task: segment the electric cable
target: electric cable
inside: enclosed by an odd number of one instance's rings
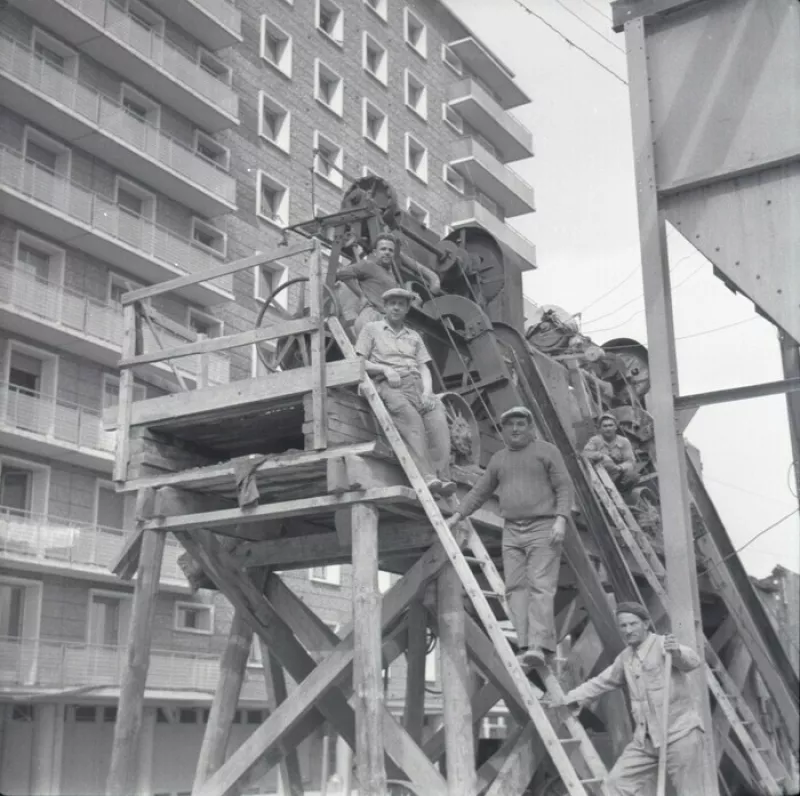
[[[787,485],[790,492],[796,500],[798,497],[798,493],[793,489],[792,484],[793,479],[792,476],[792,470],[798,468],[798,462],[795,460],[791,461],[787,470]]]
[[[624,54],[625,52],[624,48],[620,47],[617,43],[609,39],[583,19],[582,17],[572,10],[561,0],[555,0],[555,2],[571,15],[579,21],[586,27],[608,43]]]
[[[628,86],[628,81],[622,77],[586,50],[574,42],[564,34],[555,26],[523,3],[522,0],[511,0],[515,3],[523,10],[531,16],[536,18],[557,35],[570,46],[578,50],[602,69],[617,80],[624,85]]]
[[[728,324],[681,336],[675,338],[675,340],[684,340],[706,335],[752,322],[757,319],[753,317]]]
[[[604,293],[582,308],[576,313],[576,316],[580,316],[587,310],[617,290],[641,270],[640,266],[636,266],[625,278]]]
[[[599,9],[594,5],[586,0],[580,0],[592,10],[603,18],[607,23],[610,19],[604,12]]]
[[[735,484],[731,483],[715,478],[704,473],[703,478],[704,481],[708,481],[748,495],[772,502],[785,504],[783,500],[775,496],[771,496],[750,490]]]

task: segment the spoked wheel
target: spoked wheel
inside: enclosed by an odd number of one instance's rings
[[[307,277],[297,277],[282,284],[272,291],[260,311],[256,321],[256,327],[260,327],[269,310],[281,317],[275,324],[280,329],[281,323],[310,316],[307,304]],[[265,368],[270,372],[308,366],[311,364],[311,336],[308,332],[279,338],[275,342],[274,347],[262,344],[257,346],[258,356]],[[294,313],[290,313],[278,304],[276,300],[279,295],[295,284],[303,284],[304,288],[298,308]],[[323,285],[323,301],[322,312],[324,317],[340,316],[340,307],[334,291],[328,285]],[[326,330],[324,351],[326,362],[342,357],[338,347],[330,334]]]

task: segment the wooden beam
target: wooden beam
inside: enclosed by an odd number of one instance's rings
[[[310,316],[315,319],[315,331],[311,333],[312,405],[312,443],[315,450],[324,449],[327,445],[327,402],[325,350],[326,326],[323,311],[323,282],[319,241],[313,240],[314,248],[308,265],[310,296]]]
[[[124,293],[121,299],[123,306],[159,295],[240,271],[249,268],[260,266],[283,259],[289,258],[312,250],[314,242],[306,242],[290,247],[279,247],[270,251],[257,253],[249,257],[229,262],[207,270],[169,280],[153,285]]]
[[[223,415],[219,407],[224,407],[224,415],[240,414],[244,409],[295,398],[310,392],[314,388],[311,368],[299,368],[271,374],[255,379],[242,380],[198,390],[173,394],[134,402],[131,408],[131,422],[133,426],[141,425],[156,426],[160,423],[191,419],[198,421],[202,419],[217,420]],[[357,384],[362,380],[364,371],[363,361],[344,360],[326,364],[326,383],[328,387],[339,387]]]
[[[513,746],[493,782],[484,796],[502,796],[525,793],[535,773],[537,767],[546,757],[545,748],[533,724],[529,723],[522,731]]]
[[[472,730],[470,676],[465,640],[464,590],[458,575],[452,566],[446,566],[439,576],[437,586],[440,663],[446,743],[448,793],[452,796],[477,796],[474,738]]]
[[[382,680],[380,594],[378,587],[378,510],[373,506],[356,506],[351,510],[353,529],[352,579],[354,658],[354,680],[356,723],[356,769],[360,793],[364,796],[384,796],[387,787],[384,763],[384,747],[381,716],[385,704]]]
[[[194,531],[202,529],[218,529],[228,525],[239,524],[248,524],[268,519],[279,519],[330,513],[337,509],[364,503],[389,503],[396,502],[412,504],[418,502],[414,490],[409,487],[389,487],[387,488],[293,500],[259,505],[248,509],[235,508],[173,516],[159,517],[148,521],[144,526],[146,530],[175,531]]]
[[[227,350],[312,331],[318,328],[319,321],[311,316],[298,319],[283,321],[272,326],[260,327],[236,334],[199,340],[172,347],[123,358],[117,363],[120,369],[129,368],[162,361],[168,359],[176,359],[193,355],[204,355],[214,352]]]
[[[263,640],[259,639],[267,699],[267,706],[270,712],[273,712],[288,699],[288,695],[285,677],[279,662],[270,652]],[[286,796],[304,796],[303,779],[296,746],[287,748],[279,767],[282,787]]]
[[[230,734],[237,708],[253,636],[252,630],[241,612],[235,611],[229,631],[227,643],[220,662],[220,673],[206,726],[194,777],[193,792],[198,790],[207,779],[224,763]]]
[[[427,650],[427,612],[421,600],[414,600],[408,610],[408,627],[409,641],[406,655],[407,667],[406,674],[405,707],[403,722],[406,730],[417,743],[421,744],[425,718],[425,677]]]
[[[113,477],[114,481],[118,483],[127,479],[130,454],[130,425],[132,420],[134,376],[133,371],[123,371],[120,376],[119,399],[116,415],[116,424],[120,431],[117,436]],[[123,309],[123,323],[122,356],[131,356],[136,353],[136,333],[137,319],[135,307],[132,305]]]
[[[107,796],[126,796],[135,791],[139,733],[141,727],[146,680],[149,667],[152,632],[165,540],[164,534],[148,532],[143,537],[137,577],[135,585],[127,648],[127,658],[121,681],[117,720],[115,724],[111,759],[106,788]]]

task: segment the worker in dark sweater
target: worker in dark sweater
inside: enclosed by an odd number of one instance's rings
[[[508,602],[517,634],[520,664],[527,667],[544,662],[544,654],[555,652],[556,642],[553,607],[558,582],[562,544],[572,503],[571,483],[561,454],[553,444],[534,438],[533,419],[527,407],[517,406],[503,413],[500,419],[506,449],[494,453],[484,473],[447,522],[452,527],[479,508],[492,494],[497,494],[501,514],[505,521],[503,535],[503,562]]]

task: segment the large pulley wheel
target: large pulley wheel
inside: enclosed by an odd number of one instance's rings
[[[257,350],[260,361],[269,372],[273,372],[307,366],[311,364],[311,333],[301,333],[278,338],[273,345],[259,344]],[[308,277],[296,277],[280,285],[270,293],[259,313],[256,322],[256,328],[261,326],[270,309],[281,318],[274,323],[280,330],[280,325],[288,321],[296,320],[309,316],[309,310],[306,304],[306,292],[304,288],[298,309],[293,314],[286,311],[276,300],[280,295],[294,285],[300,284],[307,285],[309,281]],[[340,310],[337,298],[333,290],[327,285],[323,285],[323,294],[322,311],[323,317],[339,316]],[[339,355],[338,348],[327,329],[325,335],[324,351],[326,362]]]

